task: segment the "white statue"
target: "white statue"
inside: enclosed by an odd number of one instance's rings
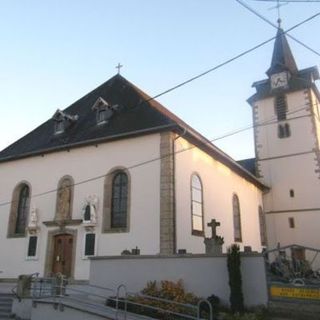
[[[33,230],[37,229],[38,225],[38,220],[37,209],[35,207],[31,207],[33,208],[31,209],[30,214],[28,226],[29,230]]]
[[[95,195],[91,195],[86,198],[85,203],[83,209],[83,217],[85,218],[85,215],[88,205],[90,209],[90,220],[87,219],[83,219],[85,223],[96,224],[97,222],[97,217],[98,201],[98,197]]]

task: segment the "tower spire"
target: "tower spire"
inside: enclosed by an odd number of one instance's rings
[[[284,32],[281,26],[281,20],[279,17],[278,22],[278,29],[275,41],[274,47],[271,64],[270,68],[266,72],[269,77],[272,74],[277,73],[283,71],[288,71],[292,74],[297,73],[298,69],[296,63],[289,45]]]

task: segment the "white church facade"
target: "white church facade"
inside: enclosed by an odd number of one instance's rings
[[[243,248],[248,245],[255,251],[261,252],[262,248],[295,243],[320,248],[320,241],[318,235],[320,224],[319,170],[320,166],[319,141],[318,92],[313,81],[319,77],[316,67],[300,71],[292,67],[294,60],[285,38],[279,29],[268,79],[254,84],[258,92],[248,100],[253,109],[255,128],[256,158],[238,163],[157,102],[118,74],[64,110],[57,110],[53,117],[0,153],[0,226],[1,278],[16,278],[19,274],[39,272],[40,276],[60,272],[78,280],[89,279],[89,256],[103,256],[118,255],[127,250],[149,255],[161,254],[168,255],[184,250],[189,253],[205,253],[204,239],[211,234],[208,224],[213,219],[219,222],[218,234],[224,238],[223,249],[235,242]],[[275,120],[267,125],[260,125],[271,119]]]

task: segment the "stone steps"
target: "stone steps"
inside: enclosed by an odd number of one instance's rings
[[[13,300],[13,296],[9,294],[4,294],[0,293],[0,320],[7,319],[11,318],[11,313]]]

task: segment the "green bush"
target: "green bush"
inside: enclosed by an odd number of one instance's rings
[[[186,291],[183,284],[182,279],[176,282],[168,281],[162,281],[158,283],[155,281],[149,281],[146,286],[141,292],[141,295],[129,296],[127,300],[127,311],[152,317],[157,319],[168,320],[179,320],[186,319],[186,317],[177,315],[172,313],[178,313],[191,316],[196,317],[197,313],[197,309],[189,307],[186,305],[196,306],[201,299],[192,293]],[[207,299],[211,304],[214,316],[218,313],[220,300],[217,296],[212,295]],[[201,319],[209,319],[209,306],[204,302],[201,306]],[[115,308],[116,304],[115,297],[114,297],[107,300],[106,304],[111,307]],[[124,309],[125,305],[124,300],[120,298],[119,305],[119,309]],[[154,299],[151,297],[163,299],[170,301],[165,301]],[[158,308],[163,310],[156,310],[152,308]]]
[[[242,288],[242,283],[241,272],[240,265],[241,267],[240,254],[240,249],[237,244],[233,244],[232,246],[228,248],[227,260],[227,264],[229,276],[230,296],[230,301],[231,309],[233,313],[238,313],[242,314],[244,311],[243,295]]]

